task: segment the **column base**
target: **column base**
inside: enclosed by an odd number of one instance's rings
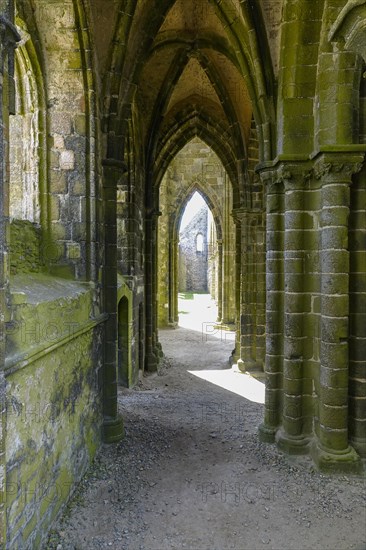
[[[276,441],[278,448],[284,451],[289,454],[296,455],[302,455],[309,454],[310,450],[310,445],[312,440],[311,436],[306,435],[294,436],[287,434],[282,428],[277,431],[276,437]]]
[[[311,447],[311,455],[316,466],[319,470],[328,473],[334,473],[363,474],[363,469],[361,459],[355,450],[349,446],[346,450],[339,451],[323,448],[319,442],[320,441],[315,441]]]
[[[235,332],[236,328],[236,323],[235,323],[232,321],[227,321],[224,319],[221,320],[221,321],[216,324],[218,324],[224,329],[228,330],[229,331]]]
[[[238,359],[237,364],[239,370],[244,373],[249,372],[263,372],[263,365],[260,363],[253,360],[254,361],[245,361],[242,359]]]
[[[102,432],[103,438],[103,442],[108,444],[115,443],[123,439],[125,434],[124,429],[124,424],[123,419],[119,414],[116,418],[105,418],[103,423]]]
[[[366,439],[364,438],[351,437],[350,436],[349,441],[351,445],[362,458],[366,458]]]
[[[275,427],[267,426],[263,423],[259,426],[258,431],[259,439],[261,442],[268,443],[275,443],[276,439],[276,434],[279,428]]]
[[[159,361],[157,356],[153,353],[152,353],[145,357],[145,371],[149,373],[157,372]]]
[[[162,344],[159,342],[157,342],[155,346],[155,354],[158,360],[158,364],[160,361],[160,357],[161,359],[164,355],[162,348]]]

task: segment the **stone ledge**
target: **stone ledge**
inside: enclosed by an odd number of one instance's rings
[[[90,331],[98,325],[106,321],[108,317],[106,313],[97,318],[84,323],[77,331],[73,331],[49,346],[42,344],[32,349],[25,353],[21,353],[9,356],[5,360],[5,376],[8,376],[26,367],[35,361],[50,353],[74,339]]]

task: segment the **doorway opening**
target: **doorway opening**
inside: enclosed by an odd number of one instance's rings
[[[216,229],[212,214],[205,200],[199,192],[195,191],[186,205],[180,222],[179,233],[178,260],[178,321],[180,326],[192,328],[192,320],[197,324],[197,328],[201,330],[204,325],[216,322],[217,318],[217,297],[215,291],[217,287],[217,270],[218,257]]]
[[[178,272],[179,279],[178,288],[180,293],[199,293],[210,294],[213,289],[213,294],[212,299],[216,298],[214,290],[217,285],[212,279],[212,275],[217,272],[216,264],[217,258],[217,245],[216,230],[213,218],[210,210],[206,202],[200,193],[196,191],[189,200],[186,206],[180,223],[179,234],[179,253],[178,263],[179,267]]]

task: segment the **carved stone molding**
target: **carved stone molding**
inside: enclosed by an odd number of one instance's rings
[[[315,163],[314,168],[314,176],[318,179],[322,179],[336,181],[343,181],[346,183],[352,183],[352,176],[357,173],[362,169],[363,164],[364,152],[357,155],[353,154],[340,156],[335,154],[334,155],[326,154],[322,155]]]

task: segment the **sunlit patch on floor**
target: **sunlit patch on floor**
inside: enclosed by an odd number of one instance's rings
[[[239,372],[235,367],[229,370],[213,370],[189,371],[189,373],[209,382],[243,397],[253,402],[263,404],[265,399],[265,384],[254,378],[249,374]]]

